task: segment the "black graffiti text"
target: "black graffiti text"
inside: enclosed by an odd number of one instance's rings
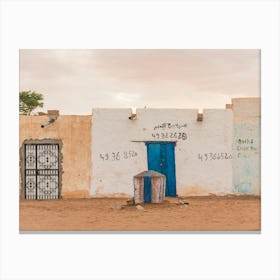
[[[243,144],[247,145],[245,144],[249,145],[247,144],[251,145],[249,144],[254,144],[254,139],[250,138],[247,138],[243,139],[239,138],[237,141],[238,144],[241,145],[245,145]]]
[[[132,150],[127,150],[129,151],[125,151],[121,152],[119,151],[111,152],[101,153],[99,154],[99,158],[104,161],[117,161],[129,159],[133,158],[138,156],[137,152]]]
[[[208,153],[199,153],[198,156],[198,160],[200,160],[202,162],[217,160],[228,160],[232,159],[232,154],[224,152],[218,153],[214,153],[210,152]]]
[[[154,130],[163,129],[163,130],[166,129],[178,129],[185,128],[187,127],[187,123],[182,124],[176,123],[164,123],[154,126]]]
[[[185,132],[164,132],[160,133],[152,133],[152,137],[157,140],[162,139],[174,139],[183,140],[187,140],[187,133]]]

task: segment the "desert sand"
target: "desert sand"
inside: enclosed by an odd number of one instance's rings
[[[20,217],[19,226],[20,231],[260,231],[261,227],[260,198],[255,196],[227,196],[223,197],[211,196],[206,197],[193,197],[179,198],[190,204],[180,204],[178,198],[167,198],[162,204],[142,204],[144,210],[138,210],[135,205],[130,206],[126,204],[127,199],[107,198],[78,199],[38,201],[26,200],[20,200]]]

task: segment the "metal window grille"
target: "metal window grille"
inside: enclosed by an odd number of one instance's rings
[[[60,199],[59,172],[59,144],[25,144],[24,148],[25,170],[25,180],[24,184],[25,190],[25,199],[37,200],[46,199]]]

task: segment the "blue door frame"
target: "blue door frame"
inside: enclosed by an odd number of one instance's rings
[[[161,173],[166,176],[166,185],[165,196],[171,196],[176,197],[176,186],[175,163],[175,148],[176,142],[146,142],[147,149],[148,169],[156,171]]]

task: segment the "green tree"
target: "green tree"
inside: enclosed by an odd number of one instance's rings
[[[43,95],[34,91],[23,91],[19,93],[19,110],[20,114],[25,115],[31,115],[31,114],[35,109],[39,107],[43,107],[43,102],[42,102],[44,98]]]

